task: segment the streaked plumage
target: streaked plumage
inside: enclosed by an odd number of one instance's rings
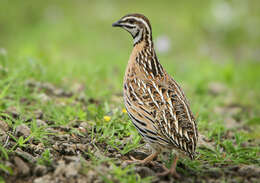
[[[190,109],[189,104],[182,90],[173,78],[169,75],[158,61],[153,45],[151,25],[146,17],[140,14],[131,14],[123,17],[117,22],[112,25],[114,26],[118,26],[123,28],[130,32],[134,40],[134,47],[129,59],[124,78],[124,100],[127,111],[134,125],[143,138],[153,147],[154,152],[149,159],[150,162],[159,152],[165,149],[174,149],[189,156],[190,158],[194,158],[194,155],[198,138],[197,127],[194,117]]]

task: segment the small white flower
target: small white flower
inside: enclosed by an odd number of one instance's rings
[[[171,41],[168,36],[164,35],[160,36],[158,36],[155,41],[155,46],[156,50],[160,53],[166,53],[170,50],[171,46]]]

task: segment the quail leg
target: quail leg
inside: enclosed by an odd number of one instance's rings
[[[180,176],[176,171],[176,167],[178,159],[178,158],[177,154],[174,159],[170,169],[169,169],[164,166],[163,168],[166,170],[163,172],[156,175],[161,176],[171,175],[176,178],[180,178]]]
[[[160,153],[157,152],[155,152],[153,153],[144,159],[142,160],[137,159],[131,156],[130,155],[131,160],[127,160],[126,162],[128,163],[132,163],[145,164],[152,163],[152,160],[156,157],[158,157],[156,156]]]

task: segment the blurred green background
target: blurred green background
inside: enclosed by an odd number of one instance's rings
[[[119,134],[123,137],[133,136],[124,147],[125,153],[139,147],[140,138],[136,138],[137,134],[126,115],[121,112],[123,108],[122,91],[122,85],[124,73],[133,45],[133,40],[127,32],[120,29],[112,27],[112,23],[129,13],[141,13],[148,17],[152,25],[153,33],[157,54],[161,63],[167,71],[183,87],[197,120],[200,133],[210,139],[216,146],[214,152],[198,149],[200,156],[195,162],[189,161],[181,161],[196,172],[186,177],[198,181],[197,176],[203,175],[204,170],[212,170],[218,164],[223,164],[217,168],[225,173],[218,177],[223,182],[227,182],[222,176],[227,176],[233,179],[233,174],[226,174],[226,169],[236,164],[254,164],[259,166],[260,120],[260,0],[215,0],[187,1],[167,0],[163,1],[139,0],[85,0],[63,1],[47,0],[43,1],[27,0],[0,0],[0,112],[16,110],[22,117],[14,123],[10,122],[10,126],[13,132],[18,125],[25,123],[24,119],[35,119],[35,110],[42,110],[45,121],[54,121],[56,126],[73,125],[77,120],[86,121],[102,130],[97,132],[94,141],[104,142],[114,148],[125,143],[114,134]],[[73,88],[82,88],[69,98],[49,97],[37,87],[33,88],[29,87],[28,80],[46,84],[52,84],[63,91],[73,91]],[[34,133],[34,137],[42,142],[46,140],[44,148],[52,147],[51,138],[44,136],[49,128],[34,128],[32,124],[28,124]],[[82,92],[86,103],[82,105],[74,102]],[[110,122],[104,120],[103,116],[111,118]],[[184,168],[182,173],[191,172]],[[74,133],[74,126],[68,133]],[[238,171],[239,176],[245,176]],[[133,176],[134,183],[137,176]]]
[[[106,0],[92,1],[77,0],[73,1],[55,1],[51,0],[41,1],[28,0],[24,1],[16,0],[0,0],[0,65],[9,69],[8,73],[17,73],[20,79],[33,78],[42,81],[46,81],[67,87],[74,82],[83,82],[86,86],[86,93],[88,97],[107,99],[113,94],[121,91],[124,72],[132,47],[132,38],[123,30],[112,28],[111,24],[126,14],[136,12],[144,14],[150,19],[153,30],[153,39],[159,42],[161,37],[166,38],[168,46],[167,50],[157,54],[161,62],[166,69],[182,85],[191,100],[200,103],[210,82],[220,82],[226,84],[233,91],[232,96],[241,102],[253,104],[255,110],[259,108],[260,94],[260,30],[260,2],[240,0],[226,1],[222,0],[216,1],[211,0],[195,1],[139,1],[135,0],[129,1],[125,0],[111,1]],[[198,111],[195,103],[194,109]]]

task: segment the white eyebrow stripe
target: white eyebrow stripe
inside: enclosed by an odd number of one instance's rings
[[[120,24],[125,25],[131,27],[136,27],[132,24],[130,24],[126,22],[124,22]]]

